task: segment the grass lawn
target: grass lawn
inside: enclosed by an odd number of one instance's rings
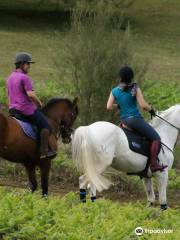
[[[48,95],[63,95],[70,89],[66,89],[63,73],[63,55],[58,47],[62,41],[65,34],[64,27],[68,16],[62,12],[58,12],[36,11],[35,12],[29,11],[11,10],[17,8],[28,8],[28,5],[35,8],[35,1],[28,1],[25,6],[22,1],[17,1],[13,4],[12,1],[0,2],[0,9],[7,9],[0,12],[0,51],[1,55],[0,60],[0,84],[1,92],[0,101],[4,100],[5,94],[3,86],[6,78],[13,68],[13,61],[15,53],[19,51],[26,51],[31,52],[37,64],[34,65],[31,74],[36,84],[36,89],[41,93]],[[149,65],[146,78],[150,80],[161,81],[176,82],[179,87],[179,83],[180,73],[180,51],[179,47],[180,27],[180,5],[179,1],[173,1],[167,0],[161,1],[157,0],[149,1],[136,0],[134,4],[129,11],[128,16],[131,26],[132,34],[134,41],[134,51],[138,61],[148,61]],[[58,59],[58,68],[53,65],[57,59],[57,49],[59,54]],[[52,6],[54,1],[50,1]],[[40,10],[43,10],[42,5]]]
[[[180,50],[178,46],[180,39],[180,1],[163,0],[161,1],[157,0],[147,1],[137,0],[132,8],[129,13],[130,19],[130,23],[132,26],[132,30],[135,34],[136,43],[135,43],[137,55],[138,59],[147,59],[149,63],[149,67],[147,75],[147,78],[151,80],[162,81],[175,82],[179,85],[180,74],[179,70],[180,66]]]

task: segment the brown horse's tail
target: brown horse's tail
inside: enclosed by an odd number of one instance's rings
[[[8,125],[7,118],[7,117],[4,113],[0,112],[0,149],[3,148],[4,144],[5,137],[7,125]]]

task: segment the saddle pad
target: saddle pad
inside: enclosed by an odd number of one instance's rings
[[[35,128],[34,126],[33,126],[29,123],[22,121],[18,119],[14,118],[20,125],[23,130],[23,131],[25,134],[26,135],[34,140],[37,140],[39,136],[38,133],[38,132]]]
[[[127,129],[123,128],[122,129],[126,135],[128,140],[129,146],[130,149],[135,152],[143,155],[148,157],[150,154],[150,142],[146,139],[137,133]]]

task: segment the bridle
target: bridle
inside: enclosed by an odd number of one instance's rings
[[[65,122],[66,121],[60,120],[59,127],[58,139],[60,136],[63,138],[63,133],[65,133],[65,135],[68,135],[64,137],[69,137],[74,131],[74,129],[70,127],[68,127]],[[75,113],[73,112],[71,112],[71,119],[73,123],[75,118]]]
[[[58,130],[56,131],[52,131],[52,133],[56,140],[57,140],[61,137],[60,136],[63,138],[64,138],[63,135],[64,132],[65,134],[70,135],[74,130],[74,129],[67,126],[64,121],[60,120],[61,121],[55,121],[54,119],[54,121],[57,125],[58,126]]]
[[[43,107],[42,111],[46,116],[49,120],[53,121],[55,125],[51,126],[52,130],[51,132],[57,141],[60,137],[61,136],[64,141],[64,144],[67,140],[71,141],[71,135],[74,130],[71,127],[75,120],[78,114],[78,108],[74,99],[73,103],[69,102],[69,100],[65,99],[69,105],[70,109],[68,110],[71,112],[67,112],[68,115],[66,120],[62,119],[64,118],[63,116],[59,116],[58,118],[54,116],[50,116],[47,110],[47,107],[50,105]],[[59,101],[61,100],[60,98]]]
[[[73,128],[69,127],[67,127],[63,122],[60,126],[59,133],[59,137],[61,134],[62,130],[64,130],[64,132],[69,133],[71,133],[75,130]]]

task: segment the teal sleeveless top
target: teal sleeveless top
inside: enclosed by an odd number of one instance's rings
[[[136,97],[135,95],[134,97],[131,90],[133,89],[128,89],[127,91],[123,91],[119,86],[116,87],[112,89],[112,94],[114,97],[117,104],[120,108],[120,118],[123,119],[131,117],[141,117],[140,111],[139,111],[137,102]]]

